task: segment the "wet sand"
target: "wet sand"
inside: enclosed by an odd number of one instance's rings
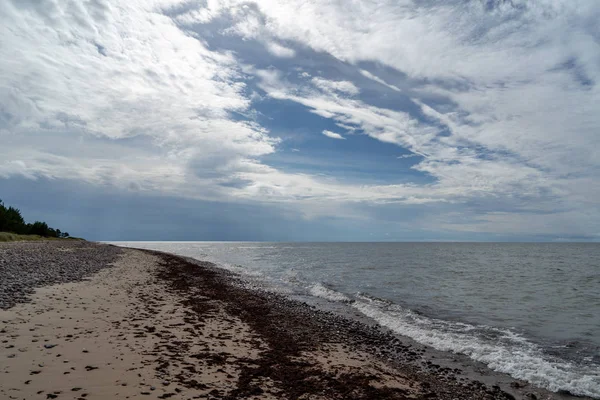
[[[82,281],[57,284],[36,289],[27,302],[0,311],[0,399],[122,399],[155,398],[190,399],[530,399],[555,398],[552,394],[515,381],[509,390],[473,379],[459,370],[439,365],[429,359],[426,350],[373,327],[270,293],[246,289],[238,278],[210,264],[155,252],[124,249],[109,267]]]

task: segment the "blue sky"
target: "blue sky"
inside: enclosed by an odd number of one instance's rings
[[[73,234],[99,240],[495,240],[597,241],[600,237],[600,89],[600,5],[596,0],[476,1],[269,1],[91,0],[86,2],[50,0],[44,2],[0,0],[0,198],[21,208],[31,218],[43,219]]]

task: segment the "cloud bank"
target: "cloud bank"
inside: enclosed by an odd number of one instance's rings
[[[423,217],[412,226],[437,232],[474,232],[600,238],[600,180],[599,92],[600,66],[600,5],[592,0],[572,2],[555,0],[447,2],[387,1],[225,1],[133,0],[126,3],[111,0],[30,2],[2,0],[0,10],[0,178],[67,179],[145,193],[210,201],[269,205],[313,219],[332,215],[377,223],[392,218],[402,222],[412,206],[422,207]],[[313,157],[314,163],[323,152],[347,166],[351,157],[373,157],[395,173],[338,168],[319,172],[273,160]],[[341,138],[353,155],[328,147]]]

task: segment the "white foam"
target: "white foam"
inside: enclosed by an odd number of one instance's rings
[[[309,293],[314,296],[337,302],[349,302],[352,300],[342,293],[328,288],[321,283],[317,283],[309,287]]]
[[[290,269],[284,270],[281,275],[280,280],[285,284],[298,284],[301,282],[301,278],[299,272],[292,268]]]
[[[427,318],[397,305],[364,297],[354,303],[353,307],[382,325],[402,335],[410,337],[418,342],[440,350],[464,354],[475,360],[482,362],[495,371],[506,373],[518,379],[524,380],[553,391],[565,390],[577,395],[600,398],[600,368],[593,366],[579,366],[560,360],[552,359],[543,353],[538,346],[512,331],[488,327],[480,327]],[[487,339],[475,333],[484,331],[494,339]]]
[[[295,247],[293,246],[265,246],[261,245],[257,246],[252,246],[247,245],[243,246],[238,246],[234,248],[238,249],[242,249],[244,250],[253,249],[290,249]]]

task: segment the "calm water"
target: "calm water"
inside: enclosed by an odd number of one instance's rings
[[[600,398],[600,244],[426,243],[293,243],[193,242],[120,242],[115,244],[160,250],[215,262],[273,290],[292,295],[314,296],[333,302],[343,303],[396,332],[441,350],[463,353],[497,370],[553,390],[567,390],[573,393]]]

